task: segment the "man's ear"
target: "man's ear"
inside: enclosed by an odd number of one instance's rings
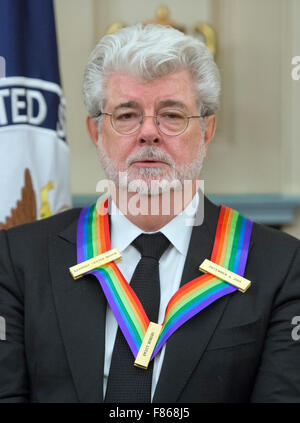
[[[89,115],[88,115],[86,119],[86,125],[87,131],[92,141],[97,148],[98,138],[98,121],[94,119]]]
[[[209,116],[205,117],[205,136],[204,138],[206,149],[213,138],[215,133],[216,127],[216,116],[214,115]]]

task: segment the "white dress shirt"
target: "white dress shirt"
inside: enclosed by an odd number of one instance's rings
[[[161,232],[170,240],[170,245],[160,258],[159,263],[160,287],[160,303],[158,323],[163,323],[166,308],[169,301],[174,294],[179,288],[184,265],[191,236],[192,226],[187,226],[186,221],[194,216],[194,212],[197,208],[199,200],[199,196],[197,192],[193,199],[188,205],[183,212],[175,217],[157,232]],[[122,255],[122,259],[117,265],[124,277],[129,283],[136,267],[141,257],[141,255],[135,247],[131,245],[134,239],[144,232],[138,227],[128,220],[117,207],[112,200],[111,209],[111,248],[117,248]],[[109,306],[108,305],[106,316],[105,349],[103,392],[105,396],[108,377],[115,339],[118,326],[117,322]],[[154,394],[164,357],[165,351],[165,344],[154,360],[152,383],[152,399]]]

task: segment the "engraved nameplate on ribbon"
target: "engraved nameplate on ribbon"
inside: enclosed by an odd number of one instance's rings
[[[69,268],[71,274],[74,279],[77,279],[81,277],[86,273],[90,271],[106,264],[112,261],[116,262],[120,261],[122,257],[118,249],[114,248],[90,259]]]
[[[199,270],[205,273],[209,273],[231,284],[238,288],[238,290],[244,293],[251,285],[251,281],[250,281],[223,267],[215,263],[214,263],[207,259],[206,258],[200,266],[199,265]]]
[[[162,327],[162,325],[150,322],[143,341],[135,361],[134,366],[144,369],[147,369],[153,352],[160,334]]]

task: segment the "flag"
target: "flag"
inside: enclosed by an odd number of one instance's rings
[[[54,12],[52,0],[0,0],[0,228],[6,228],[49,216],[69,207],[71,203],[69,176],[69,149],[66,141],[65,126],[65,102],[60,81]]]

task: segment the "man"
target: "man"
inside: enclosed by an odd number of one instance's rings
[[[199,187],[200,171],[207,147],[214,135],[219,93],[219,74],[211,55],[202,43],[171,28],[136,25],[103,38],[92,53],[85,73],[84,96],[88,111],[87,128],[108,177],[110,187],[109,218],[107,214],[107,202],[100,201],[97,208],[67,211],[49,219],[0,232],[0,314],[6,321],[6,339],[0,342],[0,399],[5,402],[202,402],[300,402],[300,343],[294,335],[292,321],[300,312],[300,242],[289,236],[250,222],[229,209],[217,207],[202,196]],[[135,345],[142,323],[148,328],[149,321],[161,323],[172,309],[174,313],[170,331],[165,342],[157,340],[156,348],[160,347],[146,370],[134,365],[141,344]],[[244,260],[243,269],[233,271],[252,282],[246,292],[234,291],[234,286],[199,270],[199,266],[206,258],[229,269],[234,253]],[[118,248],[123,258],[118,264],[109,263],[75,281],[68,268],[111,248]],[[238,227],[229,221],[229,214],[238,220],[242,242],[229,244]],[[182,324],[176,326],[175,302],[183,313]],[[211,287],[218,283],[216,297],[202,290]],[[191,296],[200,292],[200,308]],[[200,215],[204,201],[204,221]],[[223,253],[229,266],[220,259]]]

